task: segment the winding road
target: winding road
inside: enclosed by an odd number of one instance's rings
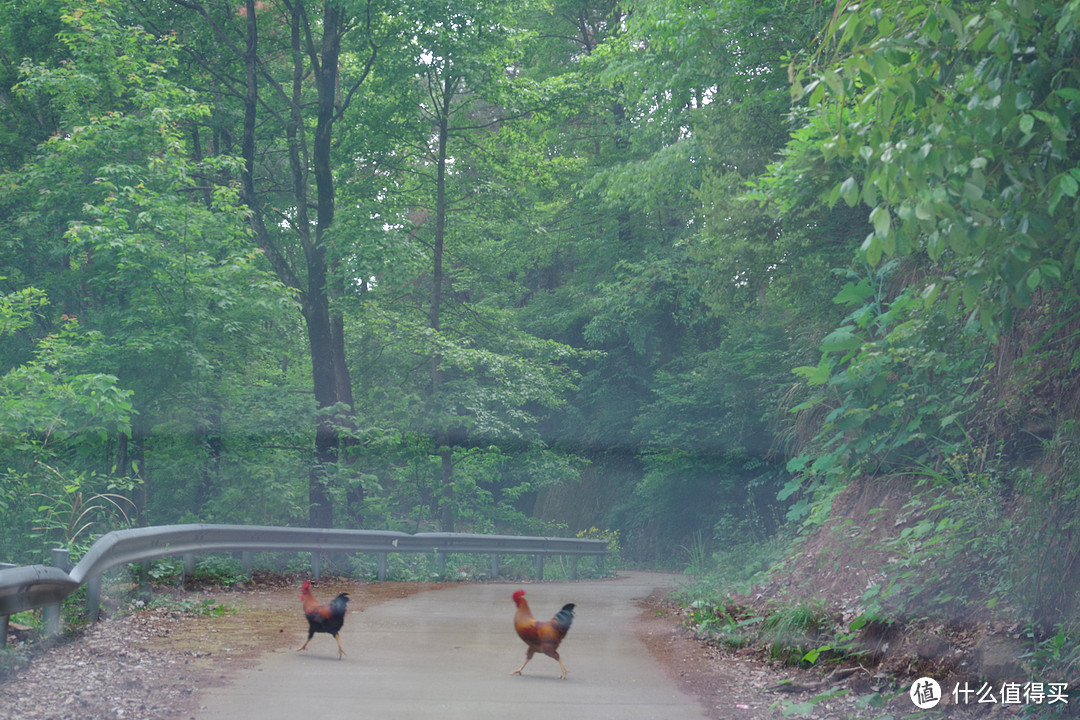
[[[676,576],[642,572],[625,572],[613,580],[531,584],[471,584],[424,592],[349,614],[341,640],[348,654],[339,661],[337,647],[330,636],[318,634],[304,652],[282,651],[267,654],[256,667],[241,671],[231,684],[205,692],[198,720],[234,720],[239,717],[261,720],[332,720],[336,718],[393,720],[578,719],[601,720],[706,720],[700,705],[670,681],[629,627],[642,610],[633,601],[648,596],[654,589],[674,586]],[[514,634],[512,591],[523,587],[536,617],[547,620],[566,602],[577,603],[575,622],[559,651],[569,671],[567,681],[560,680],[557,662],[537,654],[520,677],[508,675],[524,660],[525,646]],[[307,637],[298,625],[296,647]]]

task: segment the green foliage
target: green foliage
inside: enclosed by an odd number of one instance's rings
[[[964,440],[963,419],[972,407],[985,356],[972,351],[982,345],[954,327],[942,313],[925,314],[927,300],[910,290],[890,299],[884,295],[885,284],[898,267],[894,260],[866,276],[845,272],[849,280],[834,300],[850,309],[841,326],[822,339],[819,365],[793,369],[816,392],[792,411],[807,412],[819,405],[828,408],[814,443],[788,463],[788,469],[830,482],[830,478],[880,473],[912,463],[927,462],[940,457],[940,449]]]
[[[236,559],[212,555],[199,561],[195,566],[195,571],[192,579],[197,582],[201,582],[215,586],[227,587],[249,581],[251,576],[242,572],[240,562]]]
[[[913,473],[924,481],[903,516],[896,536],[884,542],[896,559],[862,597],[864,608],[916,617],[954,613],[960,608],[989,606],[1044,625],[1069,617],[1076,605],[1076,588],[1063,564],[1076,557],[1073,525],[1075,465],[1062,440],[1074,431],[1072,414],[1045,390],[1073,361],[1072,334],[1056,334],[1076,317],[1075,242],[1075,147],[1069,132],[1076,114],[1075,3],[1003,2],[918,4],[895,14],[868,5],[840,4],[815,49],[791,64],[794,98],[806,105],[793,116],[800,122],[781,161],[757,187],[764,202],[777,204],[785,217],[821,202],[841,213],[859,212],[862,218],[843,229],[855,262],[835,275],[845,283],[833,300],[845,313],[817,338],[818,362],[794,368],[803,384],[794,405],[796,427],[805,426],[787,470],[796,475],[780,495],[795,502],[788,518],[818,528],[830,515],[830,501],[854,478],[877,480]],[[1045,461],[1034,471],[1027,462],[1035,451],[1017,449],[1022,427],[1040,427],[1028,449],[1052,437],[1040,450]],[[1049,518],[1034,507],[1053,508]]]
[[[1075,681],[1077,670],[1080,665],[1080,647],[1073,629],[1060,625],[1047,635],[1031,627],[1025,630],[1023,636],[1027,648],[1023,656],[1031,683],[1044,683],[1044,689],[1050,682],[1064,685],[1065,702],[1057,702],[1052,705],[1029,703],[1022,708],[1019,716],[1025,718],[1054,718],[1069,717],[1072,712],[1071,706],[1080,700],[1080,695],[1072,685]]]
[[[897,534],[883,540],[882,547],[892,552],[891,562],[861,596],[864,618],[871,619],[881,616],[912,618],[950,618],[968,609],[994,607],[1004,598],[1014,603],[1024,594],[1010,576],[1010,566],[1023,562],[1024,546],[1013,543],[1014,521],[1003,513],[1001,502],[1006,482],[993,459],[986,459],[984,447],[980,453],[957,452],[947,459],[941,472],[925,467],[912,473],[917,480],[915,493],[896,519]]]
[[[435,558],[431,556],[419,554],[392,554],[388,562],[387,573],[387,578],[391,580],[409,582],[430,582],[439,580],[440,576]]]
[[[829,625],[829,618],[822,602],[807,602],[783,606],[767,614],[761,624],[759,632],[760,637],[768,648],[771,657],[787,664],[812,663],[808,656],[823,632]]]
[[[1045,629],[1074,619],[1080,604],[1080,586],[1070,569],[1080,556],[1080,541],[1077,510],[1080,505],[1080,454],[1074,440],[1077,424],[1072,421],[1063,424],[1058,435],[1045,445],[1047,455],[1056,460],[1056,467],[1050,472],[1027,472],[1019,475],[1015,487],[1021,501],[1019,511],[1009,527],[1008,549],[1003,554],[1005,566],[1001,570],[1006,597],[1022,610],[1024,616]]]
[[[259,372],[248,374],[257,361],[267,362],[280,345],[281,312],[292,308],[291,300],[261,267],[262,257],[249,248],[246,214],[239,208],[237,188],[226,180],[237,164],[225,155],[202,160],[188,143],[187,131],[208,118],[208,108],[177,80],[177,37],[157,36],[126,20],[116,4],[68,5],[60,40],[68,50],[64,63],[26,63],[16,90],[21,98],[55,110],[58,127],[19,172],[8,174],[10,227],[17,242],[0,250],[19,276],[38,278],[62,314],[39,312],[37,323],[17,339],[26,347],[35,344],[71,376],[68,390],[86,409],[125,405],[129,413],[122,425],[77,426],[73,411],[65,418],[72,426],[51,431],[57,439],[67,432],[84,446],[79,466],[52,465],[64,475],[139,476],[148,449],[156,468],[157,491],[149,495],[160,506],[139,508],[164,522],[173,521],[184,511],[174,501],[187,492],[182,506],[196,509],[212,499],[216,469],[226,490],[247,493],[243,500],[233,499],[219,515],[239,521],[267,521],[270,516],[257,514],[278,486],[255,483],[222,456],[251,463],[253,441],[238,428],[233,456],[219,441],[223,418],[246,417],[248,395],[234,389],[241,374],[260,384]],[[53,383],[54,368],[43,360],[43,369],[31,363],[8,375],[28,401],[36,397],[35,387]],[[29,485],[57,498],[55,489],[26,478]],[[269,475],[291,469],[271,457]]]
[[[333,130],[308,112],[318,95],[308,59],[260,8],[255,137],[243,137],[244,98],[220,90],[241,59],[220,41],[250,19],[221,8],[204,17],[168,2],[145,14],[133,5],[44,1],[0,4],[0,145],[3,149],[0,333],[0,540],[21,562],[41,552],[26,536],[35,525],[78,542],[111,521],[104,510],[146,491],[145,521],[306,523],[316,475],[343,526],[426,530],[455,517],[462,531],[545,533],[554,526],[531,516],[536,499],[575,482],[605,488],[607,501],[574,527],[610,526],[626,559],[690,564],[699,582],[742,582],[773,562],[784,517],[818,528],[848,480],[915,472],[927,478],[890,547],[900,559],[862,598],[869,610],[939,611],[955,602],[1013,602],[1029,615],[1055,621],[1075,603],[1075,461],[1069,456],[1068,387],[1076,367],[1076,142],[1077,3],[1022,0],[918,4],[892,12],[856,3],[660,0],[627,10],[616,2],[379,6],[343,35]],[[993,464],[957,460],[998,449],[1003,416],[1017,426],[1036,414],[1057,466],[1013,473],[1007,443]],[[1041,311],[1040,338],[1009,363],[1001,346],[1018,311]],[[336,402],[315,401],[311,378],[333,366]],[[314,175],[307,140],[329,141],[330,174]],[[431,578],[430,560],[412,559],[392,569],[401,577]],[[945,563],[991,563],[962,587]],[[338,356],[313,352],[323,310]],[[314,452],[318,420],[337,441]],[[455,557],[470,578],[487,570]]]
[[[1075,677],[1080,664],[1080,646],[1077,642],[1075,635],[1063,626],[1057,626],[1056,631],[1048,637],[1040,638],[1037,630],[1029,627],[1023,635],[1031,648],[1023,655],[1031,664],[1031,677],[1039,679],[1044,679],[1048,682],[1067,681]]]
[[[688,602],[686,606],[689,611],[685,624],[698,636],[734,649],[745,647],[752,642],[763,619],[759,616],[747,616],[736,611],[732,613],[722,604],[707,595],[703,595],[699,596]]]
[[[696,538],[712,549],[744,544],[750,538],[762,543],[776,528],[775,502],[776,476],[766,464],[738,453],[723,454],[669,449],[651,453],[643,458],[644,473],[631,494],[614,507],[614,519],[636,543],[638,557],[672,566],[685,562],[685,556],[672,554],[672,549],[692,546]]]
[[[180,575],[182,571],[182,561],[178,558],[160,558],[151,562],[147,571],[147,575],[151,582],[162,584]]]
[[[914,291],[932,302],[940,294],[951,318],[965,319],[993,339],[1010,326],[1015,309],[1028,306],[1039,289],[1059,288],[1077,268],[1077,245],[1070,232],[1079,203],[1075,149],[1068,140],[1080,99],[1076,89],[1075,4],[1003,0],[972,5],[949,2],[913,6],[898,14],[867,5],[843,7],[826,29],[823,42],[809,62],[793,67],[795,96],[807,99],[813,137],[800,169],[814,164],[832,176],[827,201],[869,206],[869,228],[860,252],[872,267],[891,256],[925,256],[935,268]]]
[[[46,139],[53,129],[53,119],[51,110],[10,91],[19,81],[19,65],[29,59],[38,62],[55,62],[65,58],[65,49],[56,37],[62,26],[60,18],[63,3],[58,0],[36,0],[29,2],[8,1],[0,4],[0,94],[5,99],[0,105],[0,172],[10,171],[19,167],[36,144]]]
[[[0,376],[0,480],[0,537],[13,560],[40,562],[47,551],[45,539],[64,545],[86,547],[91,539],[84,534],[95,525],[105,531],[127,523],[131,507],[126,497],[116,491],[131,490],[127,482],[86,470],[85,459],[107,446],[109,437],[128,429],[132,411],[131,392],[120,388],[115,376],[98,373],[75,374],[70,370],[101,339],[82,330],[74,318],[66,317],[59,331],[39,339],[32,345],[32,358]],[[4,330],[12,336],[31,326],[48,301],[38,289],[30,288],[0,298],[0,317],[5,318]]]
[[[185,579],[200,585],[226,588],[250,582],[251,574],[242,572],[240,560],[223,555],[210,555],[200,558],[196,564],[192,576]],[[146,575],[151,582],[164,585],[173,585],[178,584],[183,574],[183,560],[179,558],[160,558],[151,563]],[[278,566],[275,570],[283,570]],[[165,596],[167,602],[169,596]]]
[[[55,497],[41,493],[32,493],[31,497],[40,498],[46,503],[38,507],[38,512],[45,512],[40,525],[34,528],[54,536],[53,541],[64,547],[81,554],[90,547],[91,537],[83,533],[98,526],[102,534],[117,529],[123,529],[131,524],[130,512],[134,509],[134,503],[125,496],[115,493],[94,493],[84,498],[80,482],[64,485],[65,495]]]
[[[44,292],[36,288],[28,287],[0,297],[0,336],[10,335],[33,324],[35,317],[42,307],[47,306],[48,302]]]
[[[693,534],[689,546],[680,546],[686,552],[688,564],[686,574],[692,577],[698,577],[703,575],[707,572],[709,556],[706,546],[702,538],[702,533],[699,531]]]
[[[711,554],[699,535],[689,549],[691,564],[686,571],[692,581],[675,592],[676,599],[689,609],[689,618],[685,623],[698,635],[734,648],[744,647],[758,639],[763,616],[742,610],[724,599],[732,593],[748,593],[753,580],[761,577],[782,555],[788,546],[788,539],[779,534],[767,540],[721,545]]]
[[[608,569],[613,571],[622,566],[624,549],[620,539],[620,533],[618,530],[602,529],[594,527],[589,528],[578,532],[575,537],[594,540],[606,540],[608,544],[608,555],[604,562]]]
[[[58,331],[37,340],[33,347],[34,357],[29,362],[8,370],[0,379],[0,397],[5,411],[0,418],[0,433],[23,451],[34,445],[63,447],[100,442],[108,433],[126,430],[131,414],[130,392],[120,388],[114,376],[98,373],[74,374],[69,369],[88,353],[101,345],[97,333],[81,331],[77,319],[65,316]],[[31,287],[15,295],[35,294],[35,304],[44,305],[46,299]],[[0,308],[13,309],[17,304],[8,296],[0,299]],[[29,323],[25,317],[8,327],[11,332]]]

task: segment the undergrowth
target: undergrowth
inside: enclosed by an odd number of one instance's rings
[[[692,580],[676,596],[687,610],[687,624],[701,637],[728,648],[758,647],[763,657],[788,665],[829,669],[853,664],[874,668],[882,659],[891,639],[898,645],[905,633],[960,618],[982,618],[973,632],[985,632],[987,619],[1024,628],[1022,670],[1030,684],[1077,684],[1080,677],[1080,624],[1077,576],[1071,570],[1080,556],[1080,487],[1076,447],[1059,439],[1045,448],[1055,463],[1016,470],[999,450],[977,447],[959,448],[935,466],[920,465],[889,478],[907,477],[911,494],[905,504],[885,519],[875,517],[881,510],[869,510],[869,517],[838,517],[837,492],[819,494],[822,509],[805,517],[835,517],[827,529],[819,521],[804,525],[803,539],[825,531],[839,547],[834,551],[818,549],[817,563],[801,562],[805,573],[827,573],[839,570],[853,557],[872,556],[866,587],[841,606],[841,598],[790,596],[752,599],[751,585],[783,587],[796,564],[790,536],[769,549],[744,547],[707,555],[699,541],[686,550]],[[898,676],[884,679],[871,693],[858,696],[855,704],[872,710],[905,693],[912,679]],[[1071,717],[1080,703],[1080,688],[1073,687],[1067,704],[1028,703],[1017,709],[1020,717],[1041,718]],[[779,702],[786,715],[813,715],[816,706],[839,696],[835,688],[806,700]],[[872,525],[886,530],[884,536],[865,532]],[[899,697],[895,706],[915,709]],[[919,663],[913,650],[909,670]],[[980,672],[968,659],[967,672]],[[775,563],[786,549],[789,557]]]

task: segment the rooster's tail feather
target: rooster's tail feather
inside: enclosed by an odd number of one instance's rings
[[[574,617],[574,612],[575,604],[570,603],[563,606],[553,619],[553,623],[560,628],[563,635],[568,631],[572,624]]]
[[[345,615],[347,610],[347,604],[349,601],[348,593],[340,593],[330,604],[332,615],[340,617]]]

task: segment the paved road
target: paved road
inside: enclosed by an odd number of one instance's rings
[[[464,585],[387,602],[348,616],[342,637],[347,656],[339,662],[336,645],[329,636],[318,634],[304,653],[285,651],[269,654],[257,669],[243,671],[233,684],[207,692],[199,720],[253,718],[260,720],[333,719],[426,720],[551,720],[558,717],[573,720],[706,720],[700,705],[671,682],[627,626],[641,611],[632,600],[648,595],[654,588],[673,585],[674,576],[630,571],[615,580],[524,585],[500,584]],[[507,674],[523,662],[526,648],[511,628],[514,608],[510,595],[522,586],[537,618],[548,619],[566,602],[577,603],[575,622],[559,651],[570,673],[565,681],[558,679],[559,667],[553,659],[537,654],[520,677]],[[307,634],[297,633],[297,648]]]

